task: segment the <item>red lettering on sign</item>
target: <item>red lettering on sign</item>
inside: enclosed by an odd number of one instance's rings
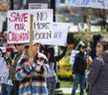
[[[10,41],[15,42],[19,42],[28,41],[29,40],[29,36],[28,33],[18,33],[10,32],[8,36],[8,41],[12,42]]]
[[[16,31],[19,30],[24,30],[25,24],[23,23],[15,23],[15,27],[14,25]]]
[[[28,15],[28,13],[24,13],[12,12],[10,15],[9,20],[12,22],[27,22],[28,20],[29,13]]]

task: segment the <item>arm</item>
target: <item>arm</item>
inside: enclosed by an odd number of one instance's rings
[[[22,66],[21,66],[17,64],[16,69],[16,75],[15,75],[17,80],[19,81],[23,80],[26,75],[23,70]]]
[[[45,78],[47,78],[48,74],[48,72],[50,72],[49,68],[50,70],[50,68],[48,64],[44,64],[43,69],[44,67],[44,73],[43,73]]]
[[[74,62],[72,70],[73,69],[72,71],[74,72],[72,72],[73,74],[76,73],[77,69],[78,66],[77,66],[79,62],[79,56],[78,53],[75,57],[75,61]]]
[[[38,73],[43,74],[44,70],[43,65],[35,63],[32,64],[33,71],[37,72]]]
[[[16,79],[20,81],[27,77],[29,78],[31,75],[32,67],[29,65],[22,63],[24,64],[19,64],[21,63],[17,64],[16,69]]]
[[[96,59],[95,59],[93,63],[91,68],[90,73],[88,76],[88,81],[91,86],[93,86],[95,83],[97,79],[100,72],[102,66],[101,61],[100,61]]]
[[[55,56],[55,60],[58,61],[59,61],[64,57],[67,50],[67,48],[65,47],[62,53],[63,54],[61,54],[57,56]]]

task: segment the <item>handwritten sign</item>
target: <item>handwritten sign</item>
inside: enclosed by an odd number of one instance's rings
[[[65,23],[47,23],[47,31],[43,30],[44,31],[35,32],[34,36],[34,40],[35,44],[36,42],[46,45],[58,45],[62,46],[66,45],[67,35],[67,34],[69,30],[69,24]]]
[[[34,30],[33,28],[34,32],[34,42],[42,42],[43,39],[44,40],[49,41],[47,40],[45,39],[51,39],[49,38],[50,36],[50,32],[51,34],[50,30],[49,26],[50,27],[49,25],[51,25],[49,24],[53,22],[53,11],[50,9],[38,9],[37,12],[31,12],[35,14],[33,14],[34,16]],[[41,41],[39,41],[40,39]]]
[[[34,10],[31,10],[30,12],[34,17],[37,22],[53,22],[53,10],[51,9],[38,9]]]
[[[52,23],[53,21],[53,10],[51,9],[38,9],[36,10],[32,10],[31,13],[34,17],[33,20],[33,27],[34,33],[37,32],[47,31],[48,29],[48,23]]]
[[[13,11],[9,11],[8,14],[8,43],[28,43],[30,39],[29,34],[29,27],[30,21],[29,16],[30,18],[29,12],[22,10],[15,10]]]
[[[48,23],[52,23],[53,21],[53,10],[51,9],[31,9],[33,10],[29,9],[31,10],[17,10],[9,11],[8,14],[8,43],[28,43],[30,40],[30,34],[29,36],[30,28],[29,30],[30,26],[30,15],[33,15],[33,30],[34,34],[33,34],[34,36],[35,34],[34,39],[36,35],[36,33],[49,30],[48,29]]]
[[[68,4],[71,6],[76,7],[88,7],[93,8],[104,9],[108,9],[108,0],[68,0]]]

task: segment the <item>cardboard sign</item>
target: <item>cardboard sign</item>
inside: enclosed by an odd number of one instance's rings
[[[28,43],[30,41],[30,33],[29,32],[30,32],[30,15],[33,15],[34,18],[34,20],[33,20],[34,22],[33,22],[33,25],[35,26],[34,24],[36,24],[36,25],[40,25],[41,28],[43,24],[42,23],[46,23],[46,22],[53,22],[53,11],[51,9],[37,9],[37,10],[13,10],[13,11],[10,11],[8,12],[8,38],[7,41],[8,41],[8,43]],[[35,27],[33,29],[34,32],[37,31],[37,29],[39,29],[39,26],[36,26],[36,27],[38,27],[38,28],[36,28]],[[40,25],[41,23],[42,25]],[[35,28],[36,30],[34,30]]]
[[[42,32],[42,30],[40,31],[35,32],[34,35],[34,42],[36,43],[40,43],[46,45],[58,45],[62,46],[66,45],[67,35],[67,34],[69,30],[69,24],[65,23],[47,23],[46,28],[46,32],[44,28]]]
[[[69,0],[67,1],[70,6],[77,7],[88,7],[93,8],[104,9],[108,9],[108,0]]]
[[[28,43],[30,39],[29,35],[29,31],[30,25],[29,27],[30,21],[30,17],[29,19],[30,16],[28,12],[23,10],[15,10],[13,11],[9,11],[8,14],[8,40],[7,38],[8,43]]]
[[[45,41],[49,41],[45,39],[49,39],[50,34],[50,30],[49,26],[50,28],[50,23],[53,23],[53,11],[50,9],[51,10],[47,9],[40,9],[42,10],[38,9],[37,12],[32,12],[34,16],[34,20],[33,24],[34,36],[33,34],[34,38],[34,43],[38,42],[44,44],[48,43]],[[43,43],[43,39],[44,41],[47,43]]]
[[[34,9],[28,11],[33,15],[35,20],[37,21],[35,22],[53,22],[53,10],[51,9],[39,9],[33,10]]]

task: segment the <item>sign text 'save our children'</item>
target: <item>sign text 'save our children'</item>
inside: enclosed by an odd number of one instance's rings
[[[30,39],[29,34],[30,30],[29,32],[30,28],[29,30],[30,25],[29,27],[30,21],[30,16],[28,12],[22,10],[18,10],[16,11],[9,11],[8,14],[8,43],[28,43]]]

